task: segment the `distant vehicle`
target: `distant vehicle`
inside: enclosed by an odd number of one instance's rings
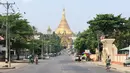
[[[47,52],[45,55],[44,53],[44,58],[47,59],[51,58],[50,57],[50,56]]]
[[[80,55],[76,55],[78,56],[75,56],[75,61],[81,61],[81,59]]]
[[[130,57],[129,57],[125,60],[124,65],[125,66],[130,65]]]
[[[81,55],[80,55],[77,53],[74,54],[75,60],[76,61],[81,61]]]
[[[45,59],[45,55],[43,55],[43,58],[40,54],[38,57],[38,59]]]
[[[47,59],[48,59],[51,57],[49,56],[44,57]]]

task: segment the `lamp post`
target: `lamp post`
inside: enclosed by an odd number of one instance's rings
[[[74,48],[74,43],[77,37],[72,37],[73,43],[73,51],[76,52]]]
[[[47,53],[49,56],[49,41],[47,41],[47,45],[48,43],[47,48]]]
[[[32,44],[33,48],[32,49],[32,55],[34,55],[34,40],[33,38]]]
[[[44,36],[42,34],[41,39],[42,37],[42,44],[41,53],[41,57],[43,60],[43,50],[44,42],[43,44],[44,40]]]
[[[50,27],[50,25],[47,30],[47,34],[49,39],[48,42],[49,45],[50,44],[49,46],[48,44],[48,52],[49,54],[49,48],[51,53],[51,47],[50,46],[51,44],[50,43],[51,35],[52,31]]]
[[[32,29],[33,27],[33,36],[32,34],[33,39],[32,42],[33,46],[33,50],[32,54],[34,55],[35,54],[34,49],[35,49],[34,44],[35,37],[36,31],[35,32],[36,29],[33,25]]]
[[[51,48],[51,43],[49,46],[50,49],[50,53],[52,53]]]
[[[100,60],[100,56],[99,45],[99,33],[97,33],[97,37],[98,47],[97,45],[98,51],[98,62]]]
[[[46,49],[46,54],[49,55],[49,40],[47,39],[45,43],[44,41],[45,51]],[[48,35],[49,34],[44,34],[45,36],[45,38],[49,38]],[[44,40],[45,40],[45,39],[44,38]]]

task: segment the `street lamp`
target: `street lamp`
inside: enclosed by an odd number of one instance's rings
[[[42,43],[41,53],[41,57],[43,60],[43,45],[46,44],[42,42],[46,41],[44,39],[44,35],[41,35]]]
[[[51,48],[51,43],[49,46],[50,49],[50,53],[52,53]]]
[[[33,29],[33,42],[32,40],[33,46],[33,56],[35,54],[34,49],[35,49],[34,45],[34,41],[35,39],[39,39],[36,34],[37,34],[36,28],[34,26],[32,27]]]
[[[47,34],[49,39],[48,41],[48,45],[49,43],[50,45],[48,46],[48,54],[49,52],[49,48],[51,53],[51,47],[49,46],[52,44],[50,44],[50,42],[52,31],[50,27],[50,25],[47,30]]]
[[[49,52],[48,47],[49,41],[45,39],[49,38],[48,37],[48,35],[46,34],[44,34],[44,46],[46,54],[47,56]]]

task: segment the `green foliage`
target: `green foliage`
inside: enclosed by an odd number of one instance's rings
[[[53,34],[42,34],[41,32],[41,35],[40,40],[44,40],[42,42],[43,44],[44,52],[49,52],[45,49],[49,49],[50,50],[51,48],[51,52],[54,53],[61,51],[62,47],[60,41],[61,40],[59,36],[53,32]],[[42,44],[41,43],[41,45],[42,45]]]
[[[100,41],[100,36],[105,35],[107,39],[108,38],[114,38],[116,39],[115,43],[118,48],[120,49],[128,46],[130,44],[129,40],[130,42],[130,18],[127,20],[126,18],[122,18],[121,15],[114,16],[113,14],[99,14],[91,20],[90,20],[86,23],[90,24],[89,28],[86,30],[82,32],[78,35],[78,37],[75,42],[75,48],[81,51],[87,48],[88,50],[89,48],[91,52],[94,52],[98,45],[98,38]]]
[[[57,52],[61,51],[61,43],[60,42],[61,40],[59,36],[53,32],[54,33],[50,35],[49,43],[51,46],[52,52]]]
[[[121,18],[121,15],[115,16],[112,14],[100,14],[98,15],[92,20],[88,21],[88,24],[90,24],[89,28],[93,30],[94,31],[100,31],[104,33],[104,35],[108,35],[111,36],[111,33],[112,35],[115,30],[118,31],[118,30],[123,31],[125,29],[124,24],[125,23],[128,21],[124,18]]]
[[[11,45],[11,49],[12,49],[16,50],[17,58],[19,59],[20,50],[23,49],[28,48],[28,43],[27,45],[28,40],[31,40],[32,34],[34,30],[33,30],[31,25],[29,25],[29,21],[28,23],[27,19],[23,19],[21,15],[22,14],[12,14],[8,16],[8,22],[7,20],[8,24],[8,36],[10,32],[10,37],[9,36],[8,39],[10,38],[10,41],[12,44]],[[0,27],[1,31],[0,34],[3,35],[4,39],[6,35],[5,36],[6,26],[6,22],[7,16],[3,15],[0,15]]]
[[[61,50],[60,38],[54,33],[50,35],[46,35],[39,32],[37,32],[37,30],[35,26],[33,26],[29,25],[29,24],[28,20],[23,18],[21,14],[12,14],[8,16],[8,20],[8,21],[5,19],[7,19],[7,16],[3,15],[0,15],[0,35],[2,35],[5,39],[6,34],[5,36],[6,28],[6,20],[8,22],[8,32],[9,30],[10,32],[10,40],[12,44],[11,45],[11,49],[12,49],[16,50],[17,58],[18,60],[19,58],[20,50],[29,49],[32,54],[34,50],[34,53],[37,52],[35,53],[40,54],[41,50],[40,52],[41,49],[43,44],[47,44],[46,46],[52,45],[52,50],[53,52],[57,52]],[[40,35],[40,39],[35,39],[34,36],[36,35]],[[45,46],[45,45],[43,46],[44,48]],[[9,40],[9,37],[8,38]],[[5,43],[4,44],[5,46]]]
[[[97,47],[97,42],[95,38],[96,38],[95,34],[92,34],[94,33],[90,30],[92,29],[87,29],[89,30],[86,30],[80,34],[74,43],[75,47],[78,51],[82,53],[82,51],[83,53],[85,49],[89,49],[93,54],[95,50],[92,50]]]

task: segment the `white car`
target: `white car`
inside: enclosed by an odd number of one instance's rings
[[[49,59],[50,57],[51,56],[46,56],[46,59]]]

